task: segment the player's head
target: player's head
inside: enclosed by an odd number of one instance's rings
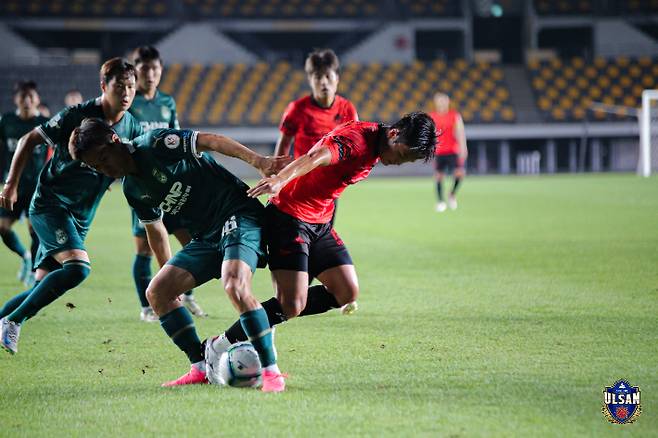
[[[124,59],[116,57],[109,60],[104,63],[101,68],[100,73],[101,88],[103,92],[103,97],[115,111],[124,111],[130,108],[136,91],[136,74],[134,66]]]
[[[14,102],[19,112],[26,114],[37,112],[40,102],[40,98],[37,90],[37,86],[35,82],[31,80],[19,81],[14,86]]]
[[[436,142],[436,129],[433,120],[426,114],[422,112],[415,112],[406,115],[394,124],[388,128],[386,135],[386,147],[382,147],[380,153],[380,161],[385,165],[399,165],[404,163],[422,159],[426,162],[433,158]]]
[[[134,61],[137,73],[137,86],[140,91],[152,92],[157,88],[160,82],[163,67],[159,52],[154,46],[141,46],[135,50],[135,59]]]
[[[77,105],[83,102],[83,98],[81,92],[77,89],[71,89],[66,93],[64,98],[65,106],[67,107]]]
[[[324,49],[322,50],[316,50],[309,54],[305,62],[305,70],[309,84],[312,90],[313,97],[317,100],[327,101],[332,103],[336,93],[339,80],[339,74],[340,66],[338,58],[332,49]]]
[[[74,129],[69,140],[68,150],[72,158],[81,161],[90,167],[101,173],[114,178],[119,178],[128,174],[132,159],[127,149],[122,143],[119,137],[113,129],[102,120],[94,118],[85,118],[80,126]]]
[[[450,99],[448,95],[441,92],[436,92],[433,99],[434,100],[434,104],[437,112],[448,112],[450,104]]]

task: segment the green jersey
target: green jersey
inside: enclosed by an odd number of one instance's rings
[[[0,119],[0,141],[4,148],[3,154],[4,160],[0,171],[3,181],[8,171],[19,139],[37,126],[48,120],[46,117],[39,115],[25,120],[20,118],[16,112],[10,112],[3,115]],[[36,185],[39,174],[45,164],[47,157],[47,146],[43,144],[35,147],[32,155],[26,165],[21,176],[19,183],[19,196],[23,193],[29,193],[33,192]]]
[[[86,118],[94,118],[105,119],[101,104],[101,97],[74,106],[68,107],[37,128],[44,139],[54,150],[54,154],[39,177],[39,182],[30,210],[41,211],[54,207],[65,207],[83,227],[89,227],[100,201],[113,179],[103,175],[79,161],[73,160],[68,151],[68,144],[71,133]],[[127,111],[118,123],[111,127],[123,141],[127,142],[143,134],[140,125]]]
[[[169,128],[179,129],[179,123],[177,118],[176,105],[173,97],[157,90],[154,99],[147,100],[142,93],[137,92],[131,107],[129,111],[139,122],[144,132],[147,132],[154,129]]]
[[[196,146],[197,132],[189,130],[156,129],[136,139],[128,145],[137,167],[137,174],[124,177],[123,190],[128,202],[142,223],[159,221],[163,213],[180,216],[181,222],[195,238],[219,240],[223,233],[222,229],[232,216],[260,217],[264,206],[256,199],[250,198],[246,195],[247,185],[206,154],[197,153]]]

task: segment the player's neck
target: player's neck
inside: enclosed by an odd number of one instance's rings
[[[30,111],[26,111],[18,110],[17,113],[18,117],[22,120],[28,120],[39,115],[39,113],[38,109],[35,109]]]
[[[319,106],[323,108],[330,108],[333,104],[335,100],[336,95],[334,95],[330,97],[329,96],[325,99],[319,98],[313,95],[312,94],[312,98],[315,103]]]
[[[121,110],[117,111],[112,108],[109,102],[105,99],[101,99],[101,104],[104,116],[106,120],[110,125],[114,125],[120,121],[124,115],[125,111]]]
[[[148,89],[139,89],[138,92],[147,100],[153,100],[157,92],[157,87],[154,88],[150,90]]]

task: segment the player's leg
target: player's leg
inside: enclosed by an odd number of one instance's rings
[[[461,182],[465,175],[465,169],[464,164],[455,154],[454,159],[455,163],[454,164],[453,178],[454,182],[449,196],[448,203],[449,207],[454,210],[457,206],[456,194]]]
[[[31,260],[34,261],[37,259],[37,254],[39,247],[39,239],[32,225],[31,221],[27,215],[27,221],[28,231],[30,235],[31,241],[30,250]],[[30,273],[27,280],[27,287],[33,287],[36,280],[36,271],[34,265],[33,265]]]
[[[436,154],[435,159],[435,170],[434,174],[435,178],[438,202],[436,206],[436,212],[442,212],[446,210],[447,206],[444,200],[443,190],[442,186],[444,178],[444,174],[443,170],[444,164],[444,160],[442,156]]]
[[[132,223],[132,233],[134,238],[136,251],[132,267],[132,274],[136,292],[141,307],[140,316],[140,320],[147,322],[153,322],[158,321],[158,317],[151,307],[146,297],[146,291],[151,280],[152,274],[151,270],[152,260],[152,252],[149,245],[144,227],[139,221],[133,209],[131,209]]]
[[[272,332],[266,312],[258,301],[253,295],[251,287],[253,272],[256,268],[258,256],[254,250],[244,245],[233,245],[227,248],[222,265],[222,279],[226,293],[240,315],[240,323],[245,334],[256,350],[263,368],[263,392],[279,392],[285,389],[284,377],[280,372],[277,364]]]
[[[0,208],[0,237],[7,248],[18,255],[22,259],[22,264],[17,274],[17,278],[22,282],[26,282],[29,274],[32,268],[32,260],[31,253],[25,248],[16,232],[13,230],[13,226],[17,219],[14,213]]]
[[[161,268],[152,280],[147,289],[147,298],[153,309],[158,314],[161,326],[167,335],[180,350],[185,353],[191,364],[190,371],[177,379],[163,384],[162,386],[174,386],[190,384],[207,383],[203,358],[203,348],[190,313],[182,304],[179,298],[180,294],[193,287],[197,284],[195,277],[185,267],[177,266],[175,258],[180,256],[180,251],[168,264]]]
[[[190,289],[183,294],[182,298],[184,304],[193,315],[199,317],[208,317],[207,313],[201,308],[195,298],[193,289]],[[174,224],[178,225],[169,233],[174,235],[179,242],[183,247],[189,243],[192,239],[192,238],[188,230],[183,228],[178,224]],[[170,223],[169,225],[170,216],[165,216],[165,225],[169,231],[172,229]]]
[[[91,266],[86,251],[81,249],[70,249],[49,256],[57,262],[58,268],[51,270],[41,268],[43,261],[38,265],[37,274],[37,281],[34,287],[28,293],[24,292],[22,297],[14,297],[15,303],[21,300],[20,304],[5,317],[1,318],[2,330],[0,342],[3,348],[12,353],[16,353],[21,325],[28,319],[33,317],[42,309],[47,306],[70,290],[82,283],[88,276],[91,270]]]

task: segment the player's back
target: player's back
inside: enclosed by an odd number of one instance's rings
[[[438,155],[446,155],[457,154],[459,151],[459,143],[455,135],[455,126],[459,119],[459,113],[452,109],[442,113],[434,112],[428,113],[435,123],[437,136],[437,144],[435,152]]]

